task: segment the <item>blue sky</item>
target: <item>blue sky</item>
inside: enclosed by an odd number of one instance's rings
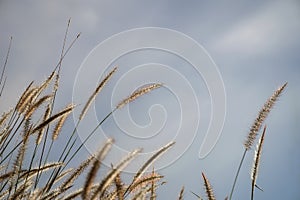
[[[160,171],[164,175],[168,183],[159,189],[159,199],[175,199],[182,185],[186,186],[185,199],[194,199],[189,190],[204,195],[201,177],[201,171],[205,172],[215,190],[216,196],[221,199],[228,195],[239,160],[243,150],[243,142],[252,123],[262,105],[277,87],[288,81],[287,89],[278,102],[266,122],[268,126],[258,181],[264,192],[256,191],[256,199],[300,199],[300,193],[298,189],[300,182],[300,161],[298,145],[300,141],[299,131],[300,109],[299,79],[300,71],[300,19],[300,5],[299,1],[188,1],[126,1],[50,1],[46,2],[34,1],[1,1],[0,2],[0,32],[1,58],[4,58],[10,35],[14,38],[7,70],[8,81],[4,93],[5,101],[1,102],[1,112],[11,107],[30,80],[42,81],[52,70],[58,61],[67,20],[71,17],[72,21],[69,34],[69,42],[79,31],[83,33],[66,58],[63,64],[61,86],[59,97],[58,109],[71,101],[74,95],[73,88],[76,83],[76,76],[84,60],[99,43],[118,33],[135,28],[152,27],[159,27],[178,31],[192,38],[204,47],[217,66],[225,86],[226,96],[226,117],[220,139],[212,152],[204,159],[198,159],[199,149],[209,125],[212,105],[204,78],[196,74],[192,68],[178,57],[170,55],[166,52],[146,50],[132,53],[115,60],[112,64],[117,64],[120,69],[105,90],[103,95],[97,99],[94,110],[99,119],[110,109],[112,92],[122,75],[136,66],[149,63],[160,63],[169,66],[183,75],[193,88],[199,104],[200,114],[183,120],[192,121],[199,117],[199,125],[195,139],[190,134],[193,130],[187,129],[187,137],[192,143],[184,154],[172,164]],[[154,130],[162,125],[161,121],[166,121],[159,133],[167,136],[158,142],[165,143],[179,127],[181,114],[176,96],[172,90],[179,91],[183,83],[175,81],[167,88],[155,91],[146,97],[130,105],[129,110],[137,129],[132,126],[122,127],[128,130]],[[126,109],[120,111],[102,127],[105,132],[113,133],[119,146],[131,144],[133,148],[143,145],[146,152],[155,149],[157,143],[147,140],[125,140],[115,122],[123,116],[126,123],[130,124]],[[250,172],[253,151],[247,155],[236,189],[235,199],[249,198]],[[134,84],[122,84],[124,90],[119,91],[126,96],[140,82],[146,79],[146,76],[139,76]],[[82,77],[90,87],[85,92],[92,91],[96,83],[90,81],[90,77]],[[171,76],[156,76],[157,81],[166,82]],[[101,78],[99,69],[89,72]],[[127,45],[125,40],[117,48]],[[172,153],[164,158],[172,160]],[[188,54],[194,53],[192,49],[187,49]],[[154,123],[151,129],[146,124]],[[148,110],[155,103],[149,115]],[[181,141],[177,141],[178,148],[180,148]],[[105,70],[112,66],[102,66]],[[114,46],[106,52],[113,51]],[[189,110],[191,117],[194,112]],[[192,98],[187,95],[186,99]]]

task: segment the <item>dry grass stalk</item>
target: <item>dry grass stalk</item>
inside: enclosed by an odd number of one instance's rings
[[[213,190],[208,180],[204,174],[205,173],[202,173],[203,181],[204,179],[204,184],[207,196],[209,200],[215,200],[216,198],[214,196]]]
[[[55,199],[63,193],[70,189],[72,187],[70,186],[66,188],[63,188],[63,190],[59,190],[61,189],[59,188],[52,190],[46,194],[42,196],[43,197],[38,199],[43,200],[50,200]]]
[[[75,191],[63,198],[60,199],[63,200],[72,200],[79,196],[80,196],[81,192],[82,194],[83,189],[81,188]]]
[[[80,196],[83,191],[83,188],[79,188],[81,189],[78,189],[75,191],[62,198],[59,199],[63,200],[71,200],[75,199],[75,198]],[[99,183],[95,184],[94,184],[91,189],[92,190],[98,187],[99,187]]]
[[[131,95],[120,102],[119,103],[116,107],[116,109],[119,109],[123,107],[127,104],[135,100],[141,96],[146,94],[153,90],[158,88],[162,86],[162,84],[156,83],[152,84],[151,84],[141,88],[133,92]]]
[[[115,72],[116,72],[117,68],[116,66],[100,83],[95,90],[88,100],[83,109],[79,117],[79,120],[81,120],[85,115],[88,109],[93,101],[99,93],[110,79]]]
[[[260,111],[257,117],[254,122],[254,123],[251,127],[250,131],[246,140],[244,143],[244,145],[246,149],[247,150],[251,149],[260,129],[263,123],[264,122],[275,103],[278,99],[278,98],[283,91],[287,85],[287,83],[285,83],[285,84],[278,88],[273,94],[266,102]]]
[[[113,181],[117,175],[119,173],[129,164],[131,160],[135,158],[141,151],[141,149],[137,149],[128,154],[116,167],[117,168],[112,169],[108,175],[104,178],[102,180],[99,186],[94,193],[91,199],[93,200],[97,198],[97,196],[100,196],[100,198],[102,197],[106,189]]]
[[[95,179],[96,179],[98,170],[99,170],[102,160],[103,160],[111,148],[112,145],[114,141],[113,139],[109,139],[105,144],[103,148],[100,150],[95,159],[93,165],[86,178],[86,183],[85,181],[84,189],[82,194],[82,198],[84,199],[88,199],[90,190]]]
[[[179,194],[178,200],[183,200],[184,188],[185,190],[184,186],[183,186]]]
[[[28,181],[26,182],[17,188],[17,189],[8,199],[10,200],[23,199],[23,195],[25,191],[29,189],[33,183],[32,181]]]
[[[172,146],[176,143],[175,142],[171,142],[169,143],[156,152],[153,156],[150,157],[147,161],[139,170],[135,175],[132,181],[132,182],[127,189],[125,193],[126,193],[131,190],[132,185],[138,180],[149,166],[161,155],[165,152]]]
[[[143,187],[145,188],[141,188],[139,192],[134,195],[131,199],[132,200],[146,200],[147,195],[150,191],[151,193],[152,188],[150,187]],[[155,184],[155,191],[158,187],[157,184],[156,186]]]
[[[56,177],[54,184],[57,183],[64,178],[73,171],[75,170],[72,168],[68,168],[70,169],[67,169],[60,173],[59,176]]]
[[[17,109],[21,106],[20,105],[24,103],[24,100],[28,94],[31,89],[32,91],[32,88],[31,88],[33,84],[33,80],[27,87],[24,92],[23,92],[16,105],[16,110],[19,110]]]
[[[124,183],[122,182],[120,173],[119,172],[116,176],[115,180],[114,181],[116,189],[116,193],[118,198],[118,200],[124,200]]]
[[[12,112],[12,110],[11,108],[8,112],[4,112],[1,117],[0,122],[0,126],[5,122],[8,117]]]
[[[26,120],[24,126],[23,142],[22,142],[17,154],[15,160],[13,164],[13,172],[10,178],[10,184],[11,182],[10,189],[13,189],[13,186],[16,190],[19,180],[20,174],[22,170],[20,169],[22,168],[26,150],[27,148],[31,127],[29,127],[30,125],[30,121],[28,120]]]
[[[51,104],[52,106],[51,101],[47,106],[47,107],[44,113],[43,120],[44,121],[50,117],[51,111],[51,106],[52,108]],[[42,139],[44,130],[45,127],[42,127],[39,131],[37,135],[36,142],[37,145],[39,145]]]
[[[33,133],[41,129],[49,124],[58,118],[64,115],[68,115],[72,111],[75,106],[73,104],[69,104],[67,107],[58,113],[50,117],[44,121],[35,128],[34,127]]]
[[[131,186],[130,191],[130,192],[134,191],[138,191],[141,188],[143,188],[150,184],[151,184],[151,189],[154,190],[154,188],[153,187],[157,184],[154,184],[163,178],[163,176],[154,172],[148,175],[143,176],[139,179],[135,181],[135,183]]]
[[[74,182],[82,173],[90,164],[94,159],[94,156],[90,156],[90,157],[81,163],[74,171],[69,177],[66,181],[64,181],[60,187],[61,189],[71,186]]]
[[[47,95],[43,97],[39,99],[39,100],[29,107],[25,115],[25,119],[29,119],[32,115],[43,103],[47,101],[51,98],[52,98],[52,95]]]
[[[0,194],[0,199],[5,199],[4,197],[8,195],[9,191],[7,190],[4,191]],[[7,199],[7,198],[6,199]]]
[[[266,130],[266,126],[265,126],[261,137],[258,144],[257,149],[255,153],[253,164],[253,166],[251,176],[252,182],[251,195],[251,199],[255,198],[254,197],[254,189],[256,186],[256,182],[258,174],[259,165],[261,156],[262,148],[264,140],[264,138]]]
[[[156,189],[155,191],[156,187],[155,188],[156,184],[156,179],[152,179],[151,184],[150,199],[151,200],[155,200],[156,198]],[[155,177],[156,174],[154,170],[154,168],[153,166],[152,172],[150,177]],[[163,177],[162,175],[161,178]]]
[[[53,79],[54,75],[55,77],[56,72],[54,70],[50,75],[41,85],[38,89],[37,93],[39,94],[48,87],[48,86]]]
[[[33,100],[37,93],[38,89],[39,88],[35,87],[31,89],[22,96],[20,100],[18,105],[17,106],[17,110],[19,113],[23,113],[27,111],[26,110],[30,107],[28,106],[31,105],[32,100]]]
[[[67,113],[61,116],[58,121],[53,131],[52,138],[53,141],[56,140],[59,134],[60,133],[63,126],[67,118],[71,112],[67,112]]]
[[[60,162],[51,162],[53,163],[48,163],[43,166],[42,166],[39,168],[34,168],[29,171],[26,171],[22,170],[24,171],[20,177],[18,178],[22,179],[26,179],[27,176],[28,178],[36,176],[39,172],[44,172],[54,168],[56,168],[64,165],[64,163]]]

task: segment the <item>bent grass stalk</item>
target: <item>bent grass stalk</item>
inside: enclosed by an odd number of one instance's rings
[[[282,93],[287,85],[287,83],[285,83],[285,84],[278,88],[266,102],[259,112],[257,117],[251,127],[247,137],[244,143],[245,150],[244,151],[238,168],[235,176],[233,185],[230,194],[229,199],[231,200],[233,195],[234,190],[238,177],[240,170],[244,160],[246,154],[248,150],[250,150],[253,145],[258,134],[258,132],[261,128],[264,122],[271,110]]]
[[[252,181],[251,188],[251,200],[255,199],[254,198],[254,190],[257,185],[256,184],[257,177],[258,175],[258,171],[260,160],[264,138],[266,130],[266,126],[265,126],[261,137],[257,146],[257,150],[256,150],[254,158],[252,171],[251,176]]]

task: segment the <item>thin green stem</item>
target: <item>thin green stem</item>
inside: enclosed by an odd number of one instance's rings
[[[248,149],[245,149],[239,165],[237,172],[235,176],[234,182],[232,187],[229,199],[230,200],[232,199],[232,197],[234,190],[237,180],[240,170],[246,154],[247,150]]]

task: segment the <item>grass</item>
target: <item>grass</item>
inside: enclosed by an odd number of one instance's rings
[[[81,106],[76,106],[73,101],[59,111],[55,111],[56,95],[59,88],[60,71],[63,60],[80,35],[79,33],[67,48],[66,43],[70,22],[68,21],[59,62],[45,81],[39,84],[32,81],[28,85],[13,108],[3,113],[0,119],[0,199],[59,199],[63,200],[80,198],[88,200],[93,199],[116,199],[120,200],[129,199],[157,199],[156,189],[165,183],[164,178],[153,169],[151,173],[146,173],[147,169],[152,166],[155,161],[176,143],[171,142],[157,150],[136,172],[127,183],[122,180],[122,170],[135,159],[142,150],[138,149],[133,150],[118,163],[107,170],[106,174],[102,174],[100,179],[98,173],[115,140],[111,138],[104,142],[94,154],[81,161],[76,168],[70,168],[69,164],[81,151],[83,146],[104,122],[117,110],[150,92],[161,87],[160,83],[151,84],[137,90],[119,102],[88,135],[86,139],[80,144],[76,143],[79,139],[76,133],[78,127],[88,111],[91,104],[116,72],[118,68],[113,68],[94,90],[83,107],[72,132],[69,135],[65,146],[61,148],[61,152],[55,161],[50,162],[49,158],[56,143],[63,129],[64,124],[74,109],[81,109]],[[226,199],[232,199],[240,170],[244,161],[245,156],[254,145],[266,118],[277,100],[286,87],[287,83],[275,91],[260,110],[244,142],[244,151],[236,173],[231,191]],[[255,189],[260,189],[256,184],[264,137],[266,130],[265,126],[256,151],[254,155],[253,167],[251,177],[251,199],[254,199]],[[11,38],[0,79],[0,99],[2,96],[6,82],[5,70],[7,66],[12,39]],[[204,173],[202,173],[206,198],[210,200],[216,199],[212,186]],[[178,199],[184,199],[185,188],[178,192]],[[192,192],[196,198],[203,199],[196,193]]]

